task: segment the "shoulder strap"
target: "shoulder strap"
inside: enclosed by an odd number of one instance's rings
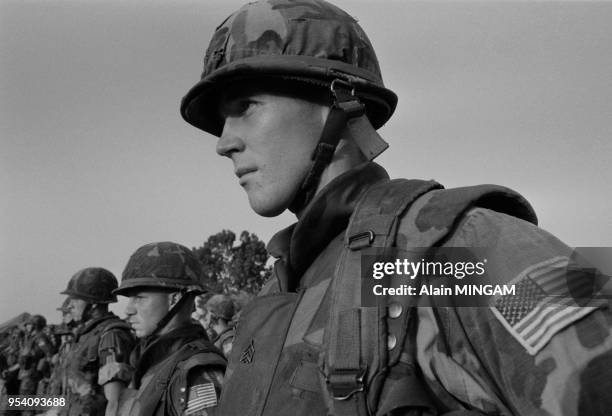
[[[360,309],[361,291],[360,270],[362,249],[373,247],[384,248],[393,246],[399,217],[412,202],[430,190],[441,188],[438,183],[431,181],[407,180],[392,180],[379,183],[370,188],[357,205],[349,223],[345,236],[345,249],[337,263],[331,289],[330,323],[326,332],[327,348],[323,369],[329,394],[328,406],[335,416],[352,415],[367,415],[373,412],[375,405],[371,400],[366,400],[366,396],[379,396],[372,389],[383,385],[374,381],[378,379],[384,380],[387,360],[387,349],[385,341],[386,329],[385,325],[386,305]]]
[[[385,402],[399,404],[390,408],[378,409],[379,397],[389,368],[401,361],[413,367],[416,360],[410,348],[404,348],[413,313],[413,296],[387,296],[377,307],[360,307],[361,296],[361,257],[364,253],[382,255],[396,245],[403,247],[430,247],[440,244],[469,209],[476,206],[484,207],[509,214],[536,223],[535,214],[526,200],[510,189],[492,185],[485,185],[445,190],[437,182],[398,179],[377,184],[364,195],[354,211],[345,234],[345,248],[337,264],[331,289],[332,296],[324,370],[329,396],[328,403],[335,416],[351,415],[386,414],[398,407],[432,407],[427,393],[423,390],[415,373],[390,388],[386,388],[393,397],[385,396]]]
[[[142,393],[138,396],[147,398],[141,402],[140,415],[144,416],[153,415],[163,397],[175,369],[179,366],[185,367],[184,362],[189,365],[194,366],[202,363],[201,357],[211,360],[210,364],[225,366],[225,360],[215,347],[203,340],[194,340],[185,345],[169,360],[161,367]],[[198,360],[190,360],[193,356],[198,356]]]

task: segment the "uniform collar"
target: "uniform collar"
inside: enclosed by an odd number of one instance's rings
[[[117,318],[115,314],[111,312],[108,312],[103,315],[97,318],[93,318],[84,323],[82,327],[79,329],[78,333],[77,338],[80,337],[94,329],[97,325],[104,321],[109,320],[107,319]]]
[[[351,215],[360,197],[374,184],[389,177],[386,171],[378,164],[371,162],[367,162],[350,170],[335,178],[320,191],[306,208],[298,222],[280,231],[272,237],[267,247],[268,252],[274,257],[280,260],[286,270],[285,276],[278,275],[280,287],[286,290],[297,287],[297,283],[303,274],[319,254],[329,243],[336,236],[347,227]]]
[[[136,369],[134,380],[136,385],[139,385],[142,378],[150,368],[169,357],[186,344],[197,339],[207,339],[205,332],[200,324],[189,323],[165,334],[151,338],[144,339],[133,349],[130,359],[131,363]]]

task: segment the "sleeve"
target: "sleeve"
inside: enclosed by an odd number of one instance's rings
[[[572,416],[609,414],[612,404],[611,396],[607,392],[612,391],[612,316],[608,297],[599,295],[600,285],[594,283],[601,275],[575,266],[571,249],[542,229],[512,217],[477,207],[469,212],[446,245],[450,247],[483,247],[487,249],[487,272],[516,287],[516,295],[495,296],[487,307],[419,308],[419,323],[417,337],[417,360],[433,391],[448,393],[459,400],[463,406],[487,412],[497,411],[504,414]]]
[[[117,328],[109,330],[102,334],[98,347],[98,351],[100,366],[98,373],[98,384],[103,385],[112,381],[120,381],[129,384],[132,378],[134,372],[129,360],[131,352],[136,342],[130,332],[124,329]]]
[[[171,382],[169,402],[175,415],[196,416],[216,416],[217,406],[221,391],[223,380],[223,367],[212,364],[208,360],[209,354],[199,354],[192,357],[183,364],[178,374]]]

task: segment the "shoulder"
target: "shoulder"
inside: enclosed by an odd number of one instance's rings
[[[126,323],[117,318],[107,321],[101,329],[97,348],[99,356],[102,362],[106,362],[110,360],[112,362],[128,363],[130,355],[136,343],[136,340]]]
[[[170,406],[175,414],[181,414],[185,412],[196,415],[201,414],[209,414],[216,407],[220,394],[226,362],[220,352],[213,346],[208,343],[200,341],[191,344],[188,348],[191,353],[178,362],[171,378],[167,393]]]

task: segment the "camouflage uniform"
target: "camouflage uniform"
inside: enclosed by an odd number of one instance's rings
[[[406,322],[402,339],[386,330],[375,345],[349,345],[347,356],[368,350],[374,361],[361,362],[367,374],[370,365],[385,368],[372,383],[364,385],[364,373],[339,374],[339,383],[326,376],[326,358],[341,336],[329,332],[334,304],[343,288],[333,288],[342,256],[349,248],[347,230],[351,216],[366,193],[388,179],[386,171],[370,161],[336,177],[312,198],[318,179],[309,182],[329,165],[343,127],[369,161],[387,147],[375,131],[392,115],[397,97],[383,86],[376,56],[363,31],[349,15],[322,0],[270,0],[249,3],[224,21],[215,32],[205,57],[202,80],[185,95],[180,110],[186,122],[220,137],[224,123],[216,109],[221,91],[233,82],[268,80],[290,83],[302,94],[303,86],[331,89],[330,110],[310,171],[297,195],[299,222],[275,235],[267,248],[276,259],[274,277],[255,300],[245,307],[238,325],[220,408],[225,415],[322,415],[338,413],[343,404],[362,399],[349,414],[404,415],[468,414],[547,415],[609,414],[612,405],[608,392],[612,386],[612,318],[609,305],[596,303],[547,309],[550,285],[566,289],[564,275],[554,271],[568,266],[572,250],[538,227],[530,207],[518,194],[498,188],[515,211],[508,215],[504,204],[486,208],[475,206],[453,217],[456,202],[473,193],[471,189],[430,194],[397,222],[387,224],[388,218],[378,214],[389,200],[382,199],[369,208],[373,225],[397,226],[396,248],[411,248],[409,243],[447,228],[450,232],[440,244],[450,247],[486,247],[493,253],[486,268],[501,281],[516,283],[522,293],[517,303],[499,297],[490,307],[449,307],[389,308],[382,320]],[[345,114],[333,129],[329,127],[332,113],[338,109]],[[378,321],[356,321],[356,330],[365,332]],[[358,388],[336,396],[334,383]],[[389,356],[398,356],[397,361],[383,367]],[[365,307],[354,311],[368,317]],[[363,123],[363,110],[370,123]]]
[[[135,344],[135,340],[128,325],[111,312],[105,312],[100,314],[85,317],[85,321],[79,326],[74,343],[66,353],[65,377],[68,406],[60,409],[60,413],[72,416],[104,415],[107,403],[103,387],[106,383],[118,381],[128,385],[134,372],[129,363],[129,356]],[[117,280],[111,272],[105,269],[92,267],[78,271],[70,280],[66,290],[62,293],[74,298],[85,300],[89,305],[115,303],[117,298],[110,292],[117,287]]]
[[[46,324],[40,315],[36,315],[31,318],[31,323],[36,326],[33,332],[27,334],[21,347],[19,354],[19,363],[20,367],[18,377],[20,381],[19,393],[23,395],[32,395],[36,394],[38,383],[46,374],[47,366],[47,361],[54,354],[54,349],[51,342],[47,336],[42,330]],[[35,323],[32,320],[39,318],[43,321]]]
[[[130,416],[173,415],[191,415],[204,416],[217,414],[217,401],[220,394],[226,362],[221,353],[209,341],[202,327],[189,321],[165,333],[159,334],[173,316],[183,305],[176,304],[158,324],[155,331],[143,339],[133,353],[131,360],[136,370],[131,387],[138,390],[132,399],[129,412]],[[123,273],[121,285],[114,293],[129,297],[141,290],[153,291],[157,290],[166,291],[171,290],[184,294],[179,302],[193,301],[192,295],[204,292],[201,283],[201,264],[188,248],[172,242],[161,242],[146,245],[138,249],[131,257]]]
[[[58,351],[54,356],[52,360],[53,368],[50,378],[47,394],[58,396],[65,396],[68,394],[67,375],[67,370],[69,362],[70,352],[74,343],[74,334],[70,328],[61,328],[58,332],[62,339]]]
[[[114,381],[121,381],[126,385],[130,383],[133,371],[129,364],[129,357],[134,345],[134,339],[127,325],[113,313],[109,312],[104,316],[87,321],[79,330],[74,344],[68,354],[68,360],[66,368],[66,377],[69,390],[68,395],[69,408],[67,413],[71,416],[90,415],[103,415],[106,405],[106,400],[103,391],[104,384]]]

